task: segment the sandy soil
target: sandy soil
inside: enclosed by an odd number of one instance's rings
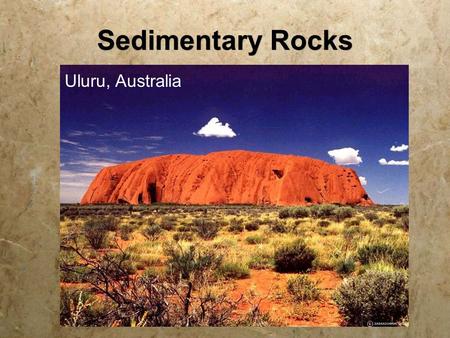
[[[287,279],[294,274],[283,274],[268,270],[251,270],[250,278],[238,280],[234,281],[234,289],[232,293],[233,297],[239,298],[241,294],[248,294],[250,290],[256,295],[256,299],[262,299],[260,303],[260,307],[263,312],[268,312],[282,324],[288,326],[319,326],[326,327],[339,326],[342,320],[337,308],[331,299],[332,292],[338,287],[341,282],[339,275],[332,271],[319,271],[309,274],[312,280],[319,281],[319,286],[323,295],[323,299],[319,301],[315,301],[303,306],[301,310],[296,309],[295,303],[291,301],[289,295],[286,291],[286,285]],[[237,313],[241,314],[246,313],[251,309],[252,304],[246,299],[239,308]]]

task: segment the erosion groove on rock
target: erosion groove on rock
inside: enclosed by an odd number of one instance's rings
[[[160,156],[103,168],[96,176],[81,200],[81,204],[106,203],[149,204],[154,202],[188,204],[243,204],[302,205],[324,203],[333,203],[359,205],[369,205],[374,204],[362,186],[355,171],[349,168],[330,164],[321,160],[297,156],[236,150],[209,153],[205,155],[194,155],[184,154]]]

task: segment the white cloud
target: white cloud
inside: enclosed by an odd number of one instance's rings
[[[363,162],[361,157],[357,155],[359,154],[359,150],[350,147],[345,147],[347,148],[336,149],[328,151],[329,156],[333,158],[336,164],[343,165],[354,165],[359,164]]]
[[[67,134],[70,136],[76,136],[74,137],[81,136],[95,136],[96,134],[96,132],[94,131],[87,131],[73,130]]]
[[[152,136],[135,137],[132,138],[132,140],[136,140],[153,141],[159,141],[164,139],[164,137],[162,136],[154,135],[150,135]]]
[[[407,150],[408,149],[408,145],[404,144],[403,144],[399,146],[392,145],[394,146],[391,146],[390,151],[395,152],[402,152]]]
[[[61,180],[65,178],[73,178],[88,177],[92,178],[97,174],[94,172],[77,172],[66,170],[61,170],[60,172],[60,176]]]
[[[360,176],[359,175],[359,179],[362,186],[363,184],[363,186],[367,185],[367,181],[366,177]]]
[[[380,165],[397,166],[407,166],[409,165],[409,161],[407,160],[395,161],[397,160],[391,160],[387,161],[385,158],[382,158],[378,161]]]
[[[62,143],[74,145],[78,145],[81,143],[72,141],[66,139],[62,139],[60,140],[61,142]]]
[[[99,161],[95,160],[91,161],[87,160],[81,160],[79,161],[69,162],[66,164],[71,165],[78,165],[83,166],[100,168],[104,167],[111,166],[118,164],[117,162],[109,161]]]
[[[73,170],[61,170],[60,175],[60,199],[62,203],[74,203],[79,202],[93,179],[96,176],[97,172],[85,172]]]
[[[213,117],[213,118],[197,132],[192,133],[197,136],[207,137],[230,138],[238,136],[231,128],[228,123],[223,124],[217,117]]]

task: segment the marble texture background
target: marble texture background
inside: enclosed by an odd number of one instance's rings
[[[125,337],[232,336],[247,337],[262,335],[281,337],[354,336],[381,337],[441,337],[450,331],[450,247],[449,243],[450,119],[449,104],[450,82],[449,41],[450,1],[347,1],[225,1],[150,1],[24,0],[20,1],[0,0],[0,333],[1,337]],[[59,243],[59,64],[408,64],[410,72],[410,172],[411,245],[410,326],[406,328],[196,328],[189,329],[163,328],[59,328],[59,297],[57,256]],[[109,28],[115,32],[132,33],[151,28],[164,33],[210,33],[219,28],[221,32],[236,33],[270,34],[271,29],[283,28],[293,33],[311,34],[328,29],[339,34],[352,35],[353,48],[349,51],[271,51],[267,37],[256,56],[250,57],[244,52],[201,51],[197,52],[101,51],[97,46],[97,34],[101,28]]]

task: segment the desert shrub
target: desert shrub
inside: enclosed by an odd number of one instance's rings
[[[369,271],[361,275],[344,280],[344,281],[334,294],[333,298],[336,303],[348,326],[366,326],[369,321],[374,322],[399,322],[407,315],[408,309],[408,285],[407,274],[400,272],[389,272]]]
[[[328,227],[330,224],[330,222],[326,220],[322,220],[318,221],[317,225],[321,227]]]
[[[281,219],[290,218],[288,217],[297,218],[302,218],[309,217],[310,215],[310,210],[306,207],[288,207],[280,210],[277,216]]]
[[[320,206],[318,205],[313,205],[309,207],[309,210],[311,217],[316,218],[318,217],[318,214]]]
[[[375,212],[366,212],[364,215],[364,216],[368,221],[372,222],[378,219],[379,218],[377,213]]]
[[[264,236],[257,234],[253,235],[251,235],[247,237],[246,237],[245,241],[249,244],[261,244],[266,242],[267,240]]]
[[[218,255],[214,250],[209,249],[192,245],[185,247],[179,245],[169,244],[164,246],[164,252],[167,257],[168,272],[178,278],[191,280],[200,280],[204,278],[207,270],[212,271],[216,270],[222,264],[222,256]]]
[[[409,213],[409,207],[405,205],[406,206],[400,206],[394,207],[392,211],[394,216],[397,218],[399,218],[405,215],[408,215]]]
[[[205,240],[210,240],[216,237],[219,230],[219,226],[214,222],[206,220],[202,218],[198,218],[194,220],[194,221],[195,230],[199,237]]]
[[[244,221],[242,218],[235,217],[230,220],[230,225],[233,226],[238,225],[242,225]]]
[[[285,224],[286,223],[284,223],[280,221],[275,221],[269,225],[270,231],[274,232],[275,233],[286,233],[288,230]]]
[[[383,218],[379,218],[374,220],[373,219],[372,224],[379,227],[383,227],[385,224],[385,219]]]
[[[296,207],[291,209],[291,217],[298,218],[303,218],[308,217],[310,216],[310,212],[308,208],[306,207]]]
[[[175,233],[174,233],[172,238],[173,238],[174,241],[192,241],[194,238],[194,234],[190,232],[177,232]]]
[[[159,225],[155,224],[153,225],[148,225],[142,230],[142,234],[147,238],[151,240],[155,240],[159,238],[159,237],[163,231],[163,230]]]
[[[106,326],[109,324],[109,320],[108,316],[113,305],[108,302],[96,302],[95,296],[91,293],[85,290],[81,290],[72,288],[61,288],[60,299],[60,325],[77,327],[84,326]]]
[[[61,282],[72,283],[78,283],[85,282],[88,278],[89,272],[90,274],[90,270],[88,267],[81,265],[72,265],[74,266],[70,266],[70,268],[60,271],[60,280]]]
[[[246,278],[250,276],[250,271],[248,266],[242,263],[234,262],[223,262],[218,269],[218,275],[226,279],[241,279]]]
[[[392,217],[387,217],[389,218],[385,218],[384,221],[385,224],[391,224],[393,225],[397,223],[397,219]]]
[[[216,285],[208,286],[209,283],[197,284],[201,279],[205,279],[208,275],[215,276],[207,272],[216,270],[220,263],[214,253],[206,254],[202,248],[187,248],[175,247],[176,253],[167,252],[172,269],[164,274],[155,274],[151,271],[147,271],[141,276],[125,276],[118,281],[116,271],[121,261],[109,260],[110,265],[114,266],[113,270],[104,263],[103,257],[98,256],[87,262],[92,271],[92,287],[100,297],[95,297],[96,304],[89,303],[79,294],[75,297],[68,297],[64,294],[61,303],[61,324],[72,326],[153,326],[157,327],[204,326],[233,326],[236,320],[232,317],[241,300],[234,300],[228,297],[227,289]],[[95,310],[95,315],[88,316],[94,320],[85,320],[87,311],[94,309],[97,303],[108,311]],[[183,271],[187,271],[187,283],[179,283]],[[83,257],[82,250],[76,253]]]
[[[408,247],[405,245],[393,245],[388,243],[380,242],[372,242],[374,243],[369,243],[362,246],[358,248],[357,254],[359,261],[363,264],[369,264],[374,263],[380,261],[384,261],[392,263],[395,267],[402,268],[408,268]]]
[[[344,257],[337,259],[334,265],[334,267],[335,271],[341,274],[348,274],[354,271],[355,271],[355,262],[353,258],[351,257]]]
[[[244,226],[240,223],[231,222],[230,226],[228,227],[228,231],[234,233],[238,233],[243,231],[244,230]]]
[[[250,257],[248,264],[248,266],[252,269],[256,269],[260,270],[265,269],[272,269],[274,266],[274,255],[268,251],[260,250],[255,251]]]
[[[287,282],[287,290],[291,295],[295,301],[300,302],[308,301],[312,301],[320,299],[320,291],[318,287],[319,283],[311,280],[308,276],[303,274],[299,274],[299,275],[289,278]]]
[[[360,233],[360,228],[357,226],[348,226],[350,227],[345,227],[343,231],[343,235],[344,239],[348,241],[353,239],[354,237]]]
[[[129,224],[124,224],[120,226],[119,230],[120,236],[122,240],[129,240],[131,234],[135,229],[135,227],[133,225]]]
[[[237,241],[233,238],[229,238],[223,237],[225,238],[219,238],[213,243],[213,247],[217,249],[229,249],[236,246],[237,245]]]
[[[353,208],[349,207],[339,207],[334,211],[334,215],[336,216],[338,222],[340,222],[345,219],[353,217],[354,213],[354,212]]]
[[[312,263],[316,256],[315,252],[309,248],[303,240],[295,240],[295,241],[284,245],[277,249],[274,256],[275,263],[275,267],[278,272],[302,272],[306,271],[312,267]]]
[[[194,224],[192,223],[185,223],[187,224],[183,224],[179,226],[178,226],[176,230],[180,232],[189,232],[194,230]]]
[[[369,271],[388,272],[391,272],[400,271],[390,263],[382,261],[377,261],[379,262],[372,263],[365,265],[361,265],[358,269],[357,274],[360,275],[365,273]]]
[[[100,222],[102,222],[103,226],[103,228],[107,230],[108,231],[117,231],[118,227],[118,220],[116,217],[112,216],[107,216],[109,217],[100,218]]]
[[[344,223],[346,227],[357,226],[361,225],[360,224],[360,220],[356,219],[352,219],[345,221],[345,223]]]
[[[250,231],[255,231],[259,229],[259,225],[258,222],[250,222],[245,224],[245,230]]]
[[[291,217],[291,215],[290,208],[284,208],[279,211],[278,216],[281,219],[283,219]]]
[[[398,221],[399,226],[401,226],[405,231],[409,231],[409,215],[403,215]]]
[[[173,216],[164,216],[163,218],[162,216],[160,223],[160,227],[165,230],[170,231],[175,229],[175,225],[177,221],[177,217]]]
[[[153,268],[151,267],[146,269],[144,269],[146,270],[142,273],[141,278],[149,279],[153,279],[158,278],[160,274]]]
[[[329,217],[333,216],[335,212],[338,207],[334,205],[330,204],[322,204],[324,205],[319,205],[316,212],[316,217],[323,218]]]
[[[131,258],[131,254],[124,252],[117,253],[108,253],[101,257],[100,263],[104,271],[115,278],[115,280],[119,280],[125,278],[129,275],[136,273],[136,267],[134,263]]]
[[[97,218],[89,218],[84,224],[84,234],[86,239],[92,248],[97,249],[103,248],[107,247],[108,243],[108,230],[106,225],[101,219]]]

